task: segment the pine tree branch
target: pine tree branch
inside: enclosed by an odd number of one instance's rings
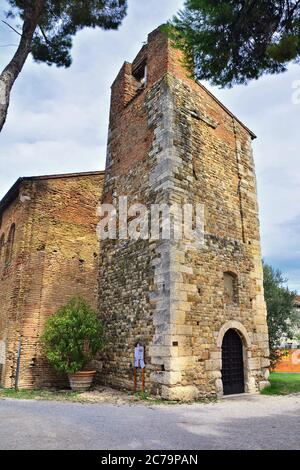
[[[3,20],[0,20],[11,29],[17,34],[22,37],[22,34],[18,31],[12,26],[7,22]]]
[[[41,32],[43,37],[44,37],[45,42],[50,46],[51,46],[51,40],[50,42],[46,35],[42,27],[39,25],[39,28]]]

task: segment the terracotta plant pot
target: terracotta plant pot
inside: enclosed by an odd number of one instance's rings
[[[81,392],[87,391],[91,388],[96,371],[80,371],[82,372],[78,372],[75,374],[69,374],[69,380],[72,391]]]

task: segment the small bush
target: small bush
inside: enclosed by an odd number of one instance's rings
[[[47,358],[50,364],[58,372],[70,374],[84,370],[87,365],[104,346],[103,329],[102,324],[95,311],[82,298],[74,298],[67,304],[58,310],[56,314],[51,317],[47,320],[41,342]]]

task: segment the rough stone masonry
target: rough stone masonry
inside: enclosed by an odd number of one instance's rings
[[[132,388],[132,356],[135,343],[139,341],[144,344],[146,352],[147,388],[167,399],[192,399],[223,394],[222,367],[222,345],[225,334],[230,330],[237,332],[242,342],[245,392],[254,392],[268,384],[269,368],[268,335],[264,295],[255,171],[251,143],[255,136],[207,90],[200,84],[191,79],[183,65],[181,53],[173,48],[159,28],[148,36],[148,41],[131,64],[125,63],[112,86],[111,108],[106,171],[102,202],[116,204],[119,196],[128,196],[128,203],[154,204],[201,203],[205,208],[205,244],[200,250],[191,249],[186,240],[103,240],[101,246],[99,280],[99,311],[105,323],[109,342],[101,359],[102,367],[98,378],[114,386]]]

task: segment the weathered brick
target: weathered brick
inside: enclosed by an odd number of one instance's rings
[[[102,191],[103,173],[95,173],[21,179],[1,202],[1,223],[0,236],[4,235],[5,242],[0,264],[0,340],[5,347],[5,363],[2,369],[1,386],[12,387],[15,383],[17,354],[19,337],[22,337],[22,348],[19,387],[30,388],[63,384],[66,379],[55,374],[49,367],[40,348],[39,339],[44,327],[45,320],[72,297],[82,295],[95,309],[97,305],[97,274],[99,251],[96,229],[97,220],[96,209]],[[9,230],[13,223],[16,227],[11,262],[5,264],[5,254]]]

